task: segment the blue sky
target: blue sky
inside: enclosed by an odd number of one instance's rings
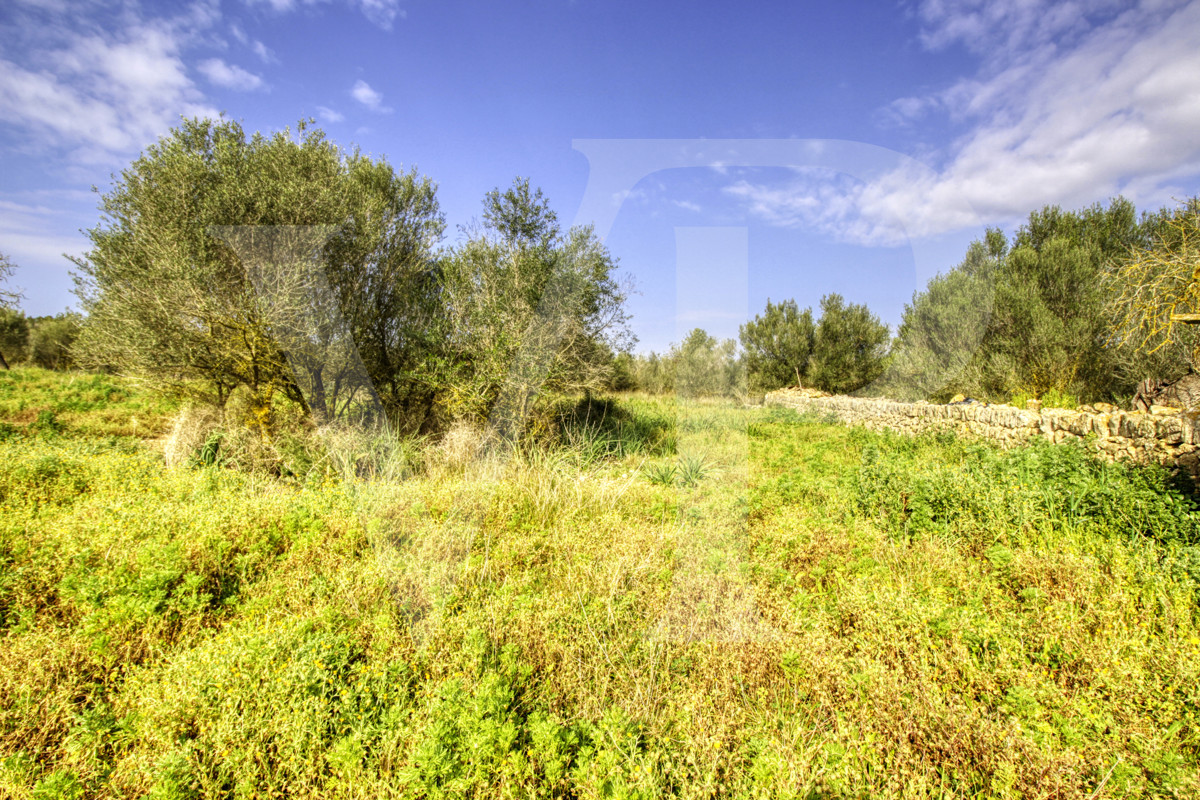
[[[823,293],[837,291],[895,324],[911,295],[931,274],[951,268],[987,224],[1011,229],[1032,210],[1051,203],[1077,208],[1122,193],[1146,209],[1200,192],[1200,3],[1160,1],[1139,3],[952,0],[757,4],[535,0],[517,4],[416,0],[236,0],[165,4],[79,0],[9,0],[0,14],[0,251],[13,258],[28,313],[54,313],[74,302],[64,253],[82,254],[87,244],[78,231],[100,221],[93,192],[184,115],[225,113],[251,130],[277,130],[311,115],[333,140],[420,170],[436,181],[449,225],[447,244],[478,214],[483,194],[521,175],[543,188],[564,222],[594,223],[641,292],[629,300],[640,350],[662,349],[693,323],[726,337],[771,297],[815,306]]]

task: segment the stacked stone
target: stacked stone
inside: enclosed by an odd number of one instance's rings
[[[952,430],[960,435],[991,440],[1006,446],[1020,445],[1038,437],[1057,443],[1082,439],[1103,458],[1138,463],[1157,463],[1180,468],[1195,477],[1200,474],[1200,413],[1158,408],[1149,414],[1116,410],[1018,409],[1010,406],[969,403],[945,405],[925,403],[904,403],[883,399],[840,396],[814,397],[807,393],[784,389],[766,394],[765,405],[791,408],[820,415],[831,415],[844,424],[859,425],[874,430],[891,430],[907,434],[939,430]]]

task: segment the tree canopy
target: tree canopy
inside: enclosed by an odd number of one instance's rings
[[[423,317],[431,312],[432,249],[444,228],[432,182],[413,171],[401,173],[356,151],[344,153],[303,121],[296,130],[249,137],[232,121],[188,120],[144,152],[100,199],[105,221],[87,232],[93,246],[77,263],[78,293],[89,318],[75,349],[82,363],[152,378],[156,383],[223,404],[235,387],[247,387],[259,407],[268,410],[275,391],[306,407],[315,400],[319,416],[334,410],[336,397],[303,392],[299,373],[306,373],[309,387],[323,382],[327,370],[341,367],[296,355],[293,364],[271,328],[286,323],[281,314],[321,304],[321,286],[337,301],[338,323],[359,345],[366,371],[393,412],[411,404]],[[307,331],[313,342],[330,333],[314,321]],[[277,283],[255,286],[251,279],[255,269]]]
[[[821,315],[814,334],[811,373],[815,386],[832,393],[848,393],[866,386],[878,378],[883,372],[890,339],[888,327],[863,304],[847,304],[840,294],[833,293],[823,297],[820,303]]]
[[[627,288],[616,279],[617,261],[588,226],[563,229],[543,193],[519,177],[508,189],[490,191],[484,199],[483,223],[466,232],[464,240],[443,255],[440,270],[440,291],[444,310],[444,352],[439,375],[450,405],[458,416],[514,420],[523,418],[534,395],[541,390],[563,391],[602,387],[608,376],[613,352],[626,350],[632,341],[624,308]]]
[[[13,334],[14,330],[22,326],[15,320],[20,319],[14,312],[17,303],[21,296],[19,291],[7,288],[7,283],[15,270],[15,266],[6,255],[0,253],[0,312],[5,313],[0,319],[0,333],[6,346],[0,350],[0,369],[9,369],[9,365],[3,353],[3,349],[11,349],[10,341],[14,338]]]
[[[989,230],[984,240],[972,243],[962,263],[946,274],[935,277],[906,309],[893,350],[889,371],[880,388],[897,396],[942,398],[961,391],[983,399],[1007,402],[1015,397],[1052,395],[1063,400],[1117,400],[1130,395],[1141,377],[1176,377],[1187,369],[1193,333],[1170,323],[1170,313],[1193,302],[1180,292],[1190,274],[1185,241],[1186,215],[1163,212],[1138,214],[1132,203],[1119,197],[1108,203],[1070,211],[1051,205],[1033,213],[1008,241],[999,230]]]
[[[88,232],[92,247],[77,263],[77,290],[88,316],[75,350],[83,365],[116,369],[223,406],[235,389],[247,392],[268,428],[272,397],[282,394],[320,422],[378,408],[405,430],[430,430],[448,415],[485,419],[503,405],[520,417],[537,392],[600,386],[614,356],[632,341],[623,306],[627,288],[615,278],[616,260],[587,226],[564,230],[541,192],[522,179],[486,195],[482,219],[455,246],[437,252],[444,226],[433,182],[414,171],[398,171],[385,161],[338,148],[308,122],[275,134],[247,136],[237,122],[190,119],[141,154],[102,197],[103,222]]]
[[[814,348],[815,330],[811,309],[799,310],[796,301],[791,299],[773,304],[769,298],[764,312],[740,327],[739,337],[744,353],[750,388],[755,391],[770,391],[795,383],[801,386],[808,378],[810,359]]]
[[[1007,243],[1001,231],[993,229],[987,232],[985,239],[971,244],[963,261],[947,273],[933,276],[923,291],[915,292],[911,303],[906,305],[880,388],[887,395],[906,400],[932,398],[949,399],[968,378],[967,371],[987,331],[993,307],[996,272],[1007,251]]]
[[[736,357],[737,342],[733,339],[719,340],[700,328],[694,328],[671,353],[670,357],[674,365],[673,385],[676,392],[683,397],[710,396],[735,396],[745,392],[745,382],[741,363]]]
[[[1114,321],[1110,344],[1129,347],[1145,363],[1144,372],[1158,375],[1190,369],[1194,371],[1200,363],[1200,328],[1181,321],[1181,316],[1200,314],[1200,199],[1194,198],[1171,213],[1161,215],[1149,245],[1133,249],[1129,258],[1114,270],[1106,288],[1110,294],[1109,311]]]
[[[7,255],[0,253],[0,308],[14,308],[21,298],[21,294],[18,290],[7,288],[7,284],[15,271],[16,267],[11,261]]]
[[[792,300],[773,302],[739,329],[740,346],[696,330],[664,356],[633,357],[625,302],[630,286],[618,279],[618,261],[589,227],[564,228],[542,192],[523,179],[486,193],[480,218],[451,246],[438,250],[445,226],[431,179],[332,143],[308,121],[276,134],[248,136],[235,121],[185,120],[125,169],[101,198],[102,222],[87,232],[92,248],[76,261],[77,292],[87,317],[69,354],[81,366],[114,369],[223,406],[234,391],[246,392],[267,427],[273,398],[282,394],[319,422],[377,409],[406,430],[432,430],[449,416],[491,421],[506,430],[525,418],[537,393],[620,386],[696,394],[767,391],[794,383],[845,394],[869,386],[910,399],[947,397],[958,390],[996,401],[1023,394],[1115,399],[1145,376],[1174,377],[1200,361],[1200,331],[1179,326],[1180,313],[1200,314],[1200,203],[1140,217],[1124,198],[1072,212],[1051,205],[1033,213],[1009,240],[996,229],[970,246],[962,262],[913,296],[892,343],[888,329],[868,308],[833,294],[821,298],[819,318]],[[26,319],[4,318],[3,347],[58,366],[71,363],[62,344],[75,338],[76,317],[33,328]],[[11,308],[19,295],[3,287],[14,266],[0,255],[0,307]]]

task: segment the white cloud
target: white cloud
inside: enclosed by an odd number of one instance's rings
[[[906,241],[906,229],[903,216],[882,204],[869,204],[871,186],[847,174],[824,168],[798,168],[788,170],[789,179],[781,186],[740,180],[724,189],[726,194],[742,202],[747,211],[771,225],[780,227],[814,229],[840,240],[866,245],[892,245]]]
[[[39,10],[63,13],[69,11],[69,0],[16,0],[16,5],[35,8]]]
[[[192,37],[212,20],[211,10],[197,6],[187,16],[173,20],[133,20],[121,31],[112,33],[76,32],[56,28],[43,35],[56,37],[45,48],[33,51],[19,63],[0,58],[0,106],[6,109],[4,123],[29,130],[31,141],[74,149],[75,162],[106,162],[114,155],[137,150],[164,134],[181,116],[218,116],[189,77],[181,52]]]
[[[382,94],[374,90],[364,81],[360,79],[355,84],[351,91],[352,97],[361,103],[371,108],[378,108],[382,99]]]
[[[63,224],[63,208],[0,198],[0,240],[3,244],[3,251],[18,267],[13,283],[25,289],[30,299],[36,299],[37,290],[44,277],[40,273],[49,265],[64,274],[71,265],[63,258],[64,254],[80,256],[89,248],[89,242],[82,233],[70,230],[70,226]],[[57,192],[54,201],[79,202],[78,193]],[[89,200],[94,199],[90,193],[84,193]]]
[[[180,25],[185,23],[197,30],[209,28],[214,26],[221,20],[220,0],[194,0],[187,8],[185,13],[179,20]]]
[[[396,18],[404,19],[407,13],[401,8],[399,0],[344,0],[347,6],[358,9],[371,23],[385,30],[390,30]],[[331,1],[329,0],[244,0],[249,6],[265,6],[277,13],[293,12],[302,7],[311,7]]]
[[[274,11],[278,13],[290,12],[296,9],[300,4],[293,0],[246,0],[248,5],[264,5],[268,6]],[[313,1],[309,0],[310,1],[302,3],[305,5],[314,5]]]
[[[1003,54],[1019,48],[1024,49],[1068,43],[1094,26],[1110,19],[1112,14],[1129,4],[1121,0],[923,0],[918,7],[918,16],[923,25],[920,37],[923,45],[936,51],[958,43],[979,55]]]
[[[845,239],[875,244],[901,244],[907,236],[926,237],[983,223],[1011,224],[1047,203],[1077,208],[1122,193],[1142,206],[1169,203],[1180,179],[1200,173],[1200,26],[1200,3],[1152,2],[1114,15],[1107,7],[1090,17],[1060,13],[1057,4],[1011,0],[995,4],[981,0],[928,0],[920,6],[927,45],[943,47],[957,41],[973,48],[996,48],[981,64],[979,73],[928,97],[903,98],[889,109],[899,117],[931,119],[939,111],[968,130],[939,154],[935,170],[897,169],[868,182],[843,185],[802,177],[787,187],[739,183],[729,191],[759,217],[778,225],[813,224]]]
[[[341,123],[344,119],[344,115],[333,109],[323,106],[317,106],[318,115],[322,121],[330,124]]]
[[[350,91],[350,95],[357,101],[371,110],[382,113],[389,113],[392,109],[382,105],[383,94],[375,90],[366,82],[360,79],[354,85]]]
[[[648,194],[644,189],[638,188],[622,190],[613,194],[612,201],[614,206],[622,206],[627,200],[640,201],[644,201],[648,198]]]
[[[273,51],[260,41],[256,40],[251,43],[251,48],[255,55],[264,63],[277,63],[278,60]]]
[[[265,84],[261,77],[245,70],[235,65],[231,65],[218,58],[210,58],[200,63],[197,68],[209,81],[218,86],[239,91],[252,91],[264,88]]]
[[[942,105],[938,97],[904,97],[896,100],[881,110],[880,115],[882,122],[888,125],[895,125],[908,126]]]
[[[399,0],[359,0],[359,6],[363,14],[373,23],[386,30],[390,30],[394,21],[398,17],[402,19],[406,17],[406,12],[399,8]]]

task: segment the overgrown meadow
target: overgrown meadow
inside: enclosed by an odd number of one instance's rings
[[[944,436],[910,439],[849,429],[789,411],[636,397],[562,399],[537,443],[505,456],[478,457],[471,431],[458,429],[442,440],[391,443],[389,469],[371,472],[352,438],[314,437],[274,472],[237,468],[211,440],[177,466],[166,467],[162,445],[178,409],[113,378],[25,369],[0,373],[0,795],[18,798],[903,797],[1200,797],[1200,509],[1162,470],[1101,464],[1074,447],[1042,445],[1008,451]]]

